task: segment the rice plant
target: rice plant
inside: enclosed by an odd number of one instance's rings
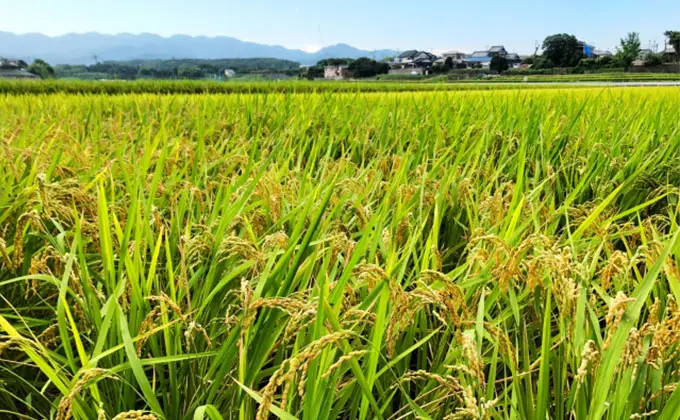
[[[51,419],[429,419],[573,419],[676,418],[680,408],[679,206],[680,184],[680,97],[676,88],[563,89],[429,92],[279,92],[216,94],[36,95],[5,95],[0,100],[0,417]]]
[[[126,81],[122,80],[101,82],[70,80],[14,81],[0,79],[0,94],[10,95],[33,94],[99,94],[116,95],[149,93],[158,94],[248,94],[289,93],[332,93],[438,91],[498,90],[502,89],[515,90],[524,88],[511,84],[498,83],[493,85],[480,83],[471,84],[435,83],[431,82],[423,83],[388,82],[378,81],[292,81],[277,82],[273,81],[251,82],[186,81],[152,80]],[[527,86],[526,88],[536,89],[542,87],[554,88],[554,86]],[[510,82],[519,81],[510,78]],[[564,87],[579,87],[568,85]]]
[[[522,82],[526,81],[534,83],[539,82],[559,83],[574,82],[598,82],[602,83],[623,82],[667,82],[671,81],[676,82],[680,81],[680,74],[674,73],[621,73],[600,73],[539,75],[541,74],[529,75],[503,75],[499,77],[491,78],[485,81],[500,83],[515,82]]]

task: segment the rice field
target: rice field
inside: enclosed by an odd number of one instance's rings
[[[680,73],[621,73],[603,73],[551,75],[504,75],[486,80],[497,83],[521,82],[525,81],[535,83],[539,82],[556,83],[585,82],[615,83],[620,82],[676,82],[680,81]]]
[[[678,228],[680,200],[680,90],[676,88],[572,89],[407,92],[172,94],[0,95],[0,417],[24,419],[507,419],[677,419],[680,408],[680,286]]]
[[[0,79],[0,94],[11,95],[34,94],[98,94],[115,95],[138,94],[246,94],[299,93],[347,93],[448,91],[509,90],[546,88],[554,89],[556,86],[518,86],[514,84],[486,84],[480,83],[472,84],[436,83],[432,82],[422,83],[371,81],[284,81],[230,82],[208,81],[185,81],[157,80],[123,81],[119,80],[103,81],[51,80],[37,81],[13,81]],[[561,87],[579,87],[566,85]]]

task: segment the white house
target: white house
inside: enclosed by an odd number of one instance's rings
[[[348,65],[328,65],[324,67],[324,79],[331,80],[340,80],[351,77],[351,73]]]
[[[461,62],[465,59],[466,53],[460,51],[452,50],[453,51],[444,52],[442,55],[443,58],[451,58],[456,62]]]

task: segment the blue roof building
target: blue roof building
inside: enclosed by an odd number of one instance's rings
[[[480,65],[485,68],[489,67],[492,59],[497,56],[504,57],[507,59],[510,65],[515,65],[521,63],[521,58],[515,53],[508,53],[504,46],[501,45],[497,46],[493,46],[487,50],[475,51],[463,60],[470,65],[476,66]]]
[[[472,63],[477,63],[490,62],[492,58],[491,56],[482,56],[472,57],[473,56],[466,58],[465,61]]]

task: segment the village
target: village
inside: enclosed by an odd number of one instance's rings
[[[495,45],[483,50],[479,50],[468,53],[456,50],[447,51],[439,55],[423,50],[407,50],[394,57],[385,60],[389,66],[388,74],[392,75],[415,76],[424,76],[443,71],[472,69],[499,72],[492,64],[495,58],[501,59],[504,64],[503,71],[510,69],[527,70],[533,68],[536,55],[520,55],[514,52],[508,52],[504,45]],[[650,57],[655,56],[662,57],[662,61],[671,61],[675,56],[675,50],[672,44],[666,44],[663,51],[658,53],[650,48],[640,49],[636,58],[631,64],[631,71],[640,70],[648,66]],[[349,64],[329,64],[324,67],[324,80],[341,80],[355,77]],[[607,61],[613,59],[615,55],[607,50],[598,49],[580,41],[584,59]]]

